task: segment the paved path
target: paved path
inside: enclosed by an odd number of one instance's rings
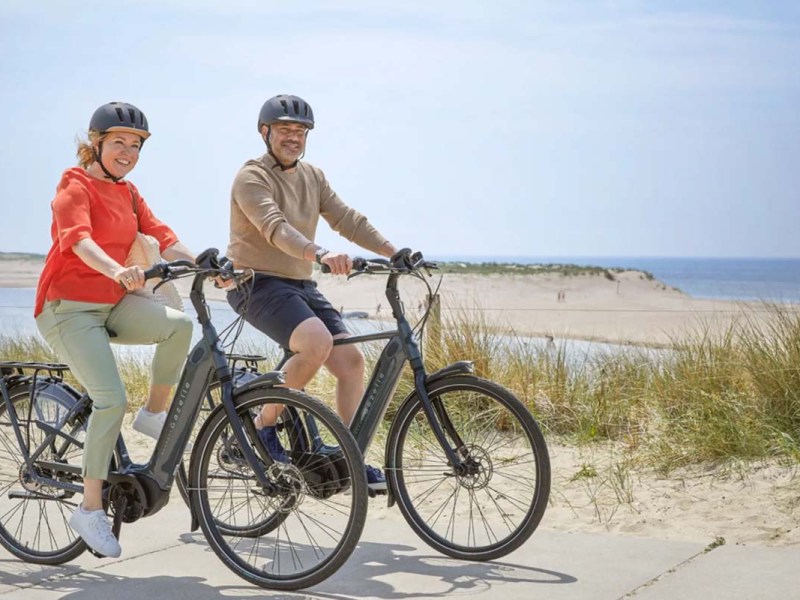
[[[169,506],[153,517],[123,528],[123,557],[100,560],[87,553],[64,567],[45,567],[22,563],[0,548],[0,600],[16,598],[28,600],[79,599],[135,600],[176,599],[206,600],[227,598],[318,599],[419,599],[428,598],[590,600],[633,598],[637,600],[800,599],[800,549],[756,546],[720,546],[707,551],[707,544],[615,535],[565,533],[546,529],[546,523],[524,547],[497,562],[473,563],[444,558],[423,544],[395,512],[382,519],[369,519],[361,543],[340,572],[314,588],[296,593],[271,592],[249,585],[224,567],[205,543],[201,533],[188,534],[189,513],[176,496]]]

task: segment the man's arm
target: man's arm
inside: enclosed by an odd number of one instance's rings
[[[378,251],[378,254],[387,258],[391,258],[397,251],[396,249],[389,241],[385,241]]]
[[[396,249],[368,220],[364,215],[344,203],[332,189],[324,175],[319,169],[314,170],[320,184],[321,204],[321,216],[328,222],[332,229],[350,241],[371,252],[390,258],[396,253]]]
[[[322,248],[309,240],[289,223],[284,221],[275,230],[271,240],[272,244],[285,253],[293,257],[309,261],[315,261],[315,253]]]

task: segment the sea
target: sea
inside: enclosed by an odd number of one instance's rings
[[[547,264],[566,264],[631,269],[646,271],[665,284],[679,289],[692,297],[714,299],[800,303],[800,258],[714,258],[535,256],[430,256],[432,260],[455,262],[486,263]],[[30,288],[0,288],[0,336],[37,335],[32,313],[34,290]],[[276,347],[259,332],[245,323],[236,351],[254,353],[273,353]],[[209,302],[215,324],[220,332],[236,319],[236,315],[225,302]],[[380,321],[358,318],[346,318],[347,326],[355,333],[369,332],[390,328],[391,324]],[[613,349],[615,345],[575,341],[570,341],[570,354],[581,354],[601,350]],[[121,354],[150,353],[151,347],[122,347]],[[186,310],[194,317],[194,310],[189,305]],[[534,338],[533,343],[545,342]],[[195,327],[195,337],[199,333]]]
[[[567,264],[608,268],[614,267],[646,271],[662,282],[696,298],[800,303],[800,258],[698,258],[646,257],[524,256],[501,256],[487,257],[465,256],[440,256],[435,259],[451,262],[541,264]]]

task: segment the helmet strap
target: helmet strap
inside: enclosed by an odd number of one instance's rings
[[[274,153],[271,146],[270,140],[271,126],[267,125],[268,129],[265,141],[268,150],[268,154],[273,157],[276,163],[275,167],[279,167],[283,171],[295,168],[300,160],[302,159],[305,153],[305,147],[301,156],[289,165],[284,165]],[[308,130],[305,131],[306,138],[308,134]]]
[[[101,140],[98,144],[98,148],[95,152],[95,158],[100,167],[105,174],[107,178],[111,179],[115,184],[124,177],[116,177],[110,173],[103,163],[102,160],[102,149],[103,143]]]

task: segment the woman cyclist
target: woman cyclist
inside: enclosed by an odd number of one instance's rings
[[[94,402],[86,433],[82,471],[84,482],[83,500],[71,517],[70,526],[92,549],[102,555],[116,557],[122,552],[103,508],[102,489],[126,407],[126,393],[109,344],[157,344],[151,370],[151,385],[147,402],[134,421],[134,428],[152,437],[159,437],[171,389],[178,378],[191,341],[192,323],[187,315],[141,296],[126,293],[144,287],[143,270],[137,266],[123,266],[138,230],[157,239],[165,259],[195,259],[168,226],[158,220],[132,184],[124,180],[137,164],[142,145],[150,135],[146,116],[132,104],[113,102],[99,107],[90,119],[88,140],[78,142],[79,166],[64,171],[52,204],[51,247],[38,283],[34,315],[40,333],[83,386]]]

